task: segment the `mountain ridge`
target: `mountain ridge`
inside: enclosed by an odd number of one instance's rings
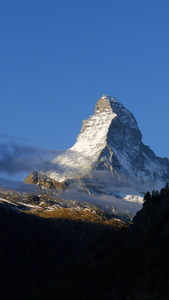
[[[74,190],[91,195],[112,195],[118,198],[121,192],[125,196],[120,198],[129,201],[135,201],[132,195],[136,195],[136,199],[144,194],[147,190],[158,190],[163,187],[169,178],[169,159],[157,157],[151,149],[142,142],[142,134],[139,128],[136,120],[132,113],[128,110],[115,98],[108,95],[103,95],[98,101],[95,106],[94,115],[90,116],[88,120],[84,120],[81,130],[74,145],[52,161],[52,169],[39,172],[41,178],[45,177],[44,181],[48,181],[60,183],[64,185],[66,190],[72,191]],[[32,180],[30,183],[42,184],[40,182]],[[127,195],[131,195],[131,198],[126,198]],[[26,182],[31,181],[26,178]]]

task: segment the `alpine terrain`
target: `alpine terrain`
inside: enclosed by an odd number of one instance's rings
[[[144,193],[148,190],[158,190],[165,185],[169,178],[169,159],[157,157],[153,151],[142,142],[142,135],[138,127],[137,122],[132,114],[116,99],[107,95],[103,95],[96,104],[93,116],[90,116],[88,120],[83,121],[83,125],[80,133],[77,138],[77,142],[69,149],[54,159],[51,163],[49,171],[34,172],[26,178],[26,182],[38,184],[53,188],[58,188],[62,190],[62,195],[73,198],[80,197],[77,193],[82,192],[87,195],[92,195],[92,201],[113,212],[121,212],[128,211],[133,215],[140,207]]]
[[[35,185],[10,186],[0,185],[0,298],[6,300],[10,299],[17,300],[52,299],[66,300],[70,298],[84,300],[88,299],[113,300],[169,300],[169,261],[168,257],[169,249],[169,159],[157,157],[151,149],[143,144],[141,133],[133,116],[123,105],[114,98],[104,95],[96,104],[94,115],[84,122],[80,133],[74,146],[50,162],[48,170],[34,171],[24,180]]]

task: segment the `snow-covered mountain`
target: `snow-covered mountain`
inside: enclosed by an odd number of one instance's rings
[[[136,121],[133,115],[116,99],[107,95],[103,95],[96,104],[95,108],[94,115],[90,116],[88,120],[83,121],[83,125],[80,133],[77,138],[77,142],[69,149],[52,161],[52,166],[50,170],[46,172],[41,172],[39,176],[46,178],[50,181],[64,184],[68,190],[75,189],[89,194],[102,195],[110,195],[130,201],[140,201],[140,196],[148,190],[158,189],[165,185],[169,178],[169,159],[157,157],[151,149],[143,144],[142,139],[142,135],[139,129]]]

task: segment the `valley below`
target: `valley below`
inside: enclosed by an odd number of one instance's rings
[[[168,258],[169,244],[168,240],[169,232],[169,194],[167,189],[163,189],[159,195],[152,195],[144,202],[143,207],[136,215],[132,222],[125,222],[116,218],[112,218],[101,210],[92,205],[81,203],[73,209],[73,203],[59,200],[57,204],[50,203],[49,196],[44,195],[41,199],[29,194],[1,190],[0,209],[0,266],[0,283],[1,287],[0,294],[3,299],[70,299],[111,299],[118,300],[163,299],[167,300],[169,296]],[[45,209],[42,207],[45,202]]]

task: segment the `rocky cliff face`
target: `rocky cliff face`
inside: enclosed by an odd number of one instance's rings
[[[25,181],[27,183],[32,184],[36,184],[42,186],[43,186],[48,189],[65,189],[66,187],[64,183],[58,182],[54,180],[53,179],[48,177],[43,174],[36,172],[38,171],[34,171],[29,175],[28,175]]]
[[[98,103],[102,103],[102,99],[106,100],[110,103],[112,111],[116,114],[116,117],[112,118],[107,134],[106,141],[106,147],[102,151],[97,164],[97,169],[109,169],[112,174],[112,185],[114,180],[121,185],[124,183],[131,186],[135,186],[137,190],[144,191],[148,188],[153,189],[159,189],[169,177],[169,160],[157,157],[151,149],[143,144],[142,139],[142,135],[139,129],[136,121],[134,117],[123,105],[113,98],[104,95]]]

